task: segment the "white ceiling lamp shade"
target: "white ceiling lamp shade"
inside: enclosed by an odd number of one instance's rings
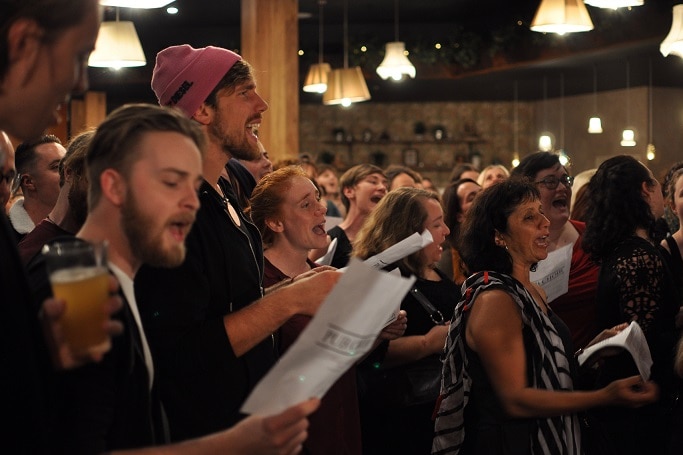
[[[553,150],[555,145],[555,139],[553,134],[548,131],[547,124],[548,112],[547,89],[547,78],[548,77],[544,76],[543,81],[543,123],[544,131],[540,134],[538,142],[538,150],[544,152],[549,152]]]
[[[678,4],[673,7],[673,17],[671,29],[666,37],[660,45],[660,51],[665,58],[670,54],[673,54],[683,58],[683,4]]]
[[[348,0],[345,0],[344,5],[344,65],[343,69],[332,70],[328,76],[328,84],[327,89],[323,95],[323,105],[341,105],[348,108],[352,103],[370,100],[371,98],[367,85],[360,67],[348,68]]]
[[[394,10],[395,16],[395,41],[387,43],[385,49],[385,57],[376,70],[377,74],[384,80],[391,79],[395,81],[401,81],[405,75],[414,79],[416,75],[416,70],[408,58],[404,42],[399,41],[398,32],[399,15],[398,0],[395,0]]]
[[[327,0],[319,0],[319,46],[318,63],[312,64],[306,77],[303,88],[303,92],[323,94],[327,89],[328,76],[331,70],[330,64],[323,62],[323,8]]]
[[[582,0],[542,0],[540,5],[534,17],[530,27],[532,31],[547,33],[555,33],[561,35],[568,33],[584,32],[592,30],[594,27],[587,9]]]
[[[405,46],[404,42],[390,42],[386,44],[385,56],[383,60],[376,70],[377,74],[383,79],[386,80],[390,78],[395,81],[402,81],[404,74],[414,79],[416,75],[416,70],[406,55]]]
[[[644,0],[584,0],[585,4],[595,7],[607,9],[613,9],[615,10],[619,8],[630,7],[642,6],[644,4]]]
[[[513,168],[518,166],[520,164],[519,143],[519,136],[518,129],[519,131],[518,100],[518,81],[515,79],[513,87],[513,139],[514,147],[513,158],[511,162]]]
[[[656,148],[654,144],[653,135],[653,89],[652,62],[653,61],[649,60],[648,87],[648,143],[646,147],[646,158],[649,162],[655,159],[656,152]]]
[[[603,131],[602,127],[601,120],[597,112],[597,69],[595,65],[593,65],[593,116],[589,120],[588,133],[593,134],[601,134]]]
[[[137,67],[146,65],[146,59],[138,36],[133,22],[127,21],[119,21],[117,12],[117,20],[104,22],[101,25],[95,47],[89,58],[88,65],[92,67],[106,67],[118,69],[125,67]]]
[[[100,0],[99,4],[104,6],[123,7],[130,8],[147,9],[151,9],[160,8],[165,6],[171,3],[176,0]]]
[[[633,147],[636,145],[635,136],[635,131],[630,127],[628,127],[623,130],[622,135],[622,139],[620,143],[622,147]],[[630,124],[630,63],[627,59],[626,66],[626,102],[627,104],[626,109],[627,121],[627,125]]]

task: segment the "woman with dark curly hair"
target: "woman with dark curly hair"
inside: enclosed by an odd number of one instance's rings
[[[477,197],[462,226],[459,250],[469,270],[474,273],[465,281],[463,299],[457,304],[450,326],[443,369],[441,396],[435,427],[436,433],[432,450],[433,454],[581,454],[581,434],[575,413],[596,406],[614,405],[639,406],[656,399],[656,386],[636,376],[614,382],[597,391],[574,391],[571,343],[568,329],[548,306],[542,288],[530,281],[530,271],[536,263],[546,258],[550,223],[544,215],[537,188],[533,184],[517,179],[508,179],[482,191]],[[603,332],[602,336],[613,334],[624,326]]]
[[[587,226],[583,240],[584,248],[600,266],[597,295],[599,327],[603,328],[626,322],[636,321],[643,330],[651,352],[653,363],[651,372],[652,378],[661,388],[661,396],[658,402],[638,410],[607,409],[594,411],[619,454],[661,453],[671,433],[667,415],[673,386],[672,362],[676,336],[674,321],[678,308],[677,292],[661,253],[651,236],[657,219],[662,216],[664,208],[661,186],[648,168],[631,156],[622,155],[611,158],[601,164],[589,184],[590,201],[586,212]],[[607,358],[597,380],[597,384],[632,374],[636,366],[628,354]]]
[[[585,229],[585,223],[570,218],[570,202],[572,195],[573,179],[567,170],[560,162],[557,153],[540,152],[525,156],[512,172],[512,178],[528,178],[538,189],[544,213],[550,222],[548,244],[548,253],[560,254],[570,248],[571,256],[566,293],[557,297],[549,302],[557,314],[569,328],[574,345],[578,348],[586,344],[600,332],[595,322],[598,267],[581,246],[581,236]]]

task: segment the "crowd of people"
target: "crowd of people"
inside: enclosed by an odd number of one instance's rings
[[[115,108],[97,128],[76,135],[65,143],[43,131],[54,123],[61,104],[87,88],[87,56],[94,47],[100,20],[97,0],[0,0],[0,132],[0,281],[4,405],[11,419],[2,426],[3,445],[9,453],[187,453],[351,455],[410,454],[679,454],[683,449],[683,409],[679,404],[683,372],[683,232],[683,163],[674,163],[661,185],[646,165],[627,155],[613,157],[577,177],[551,152],[529,153],[513,170],[497,163],[480,170],[466,162],[455,167],[444,189],[407,166],[360,164],[342,170],[309,157],[274,164],[256,134],[269,104],[258,94],[254,69],[239,54],[217,47],[170,46],[158,53],[150,84],[159,105],[133,104]],[[245,415],[240,411],[249,393],[306,328],[352,258],[367,260],[415,233],[429,233],[433,242],[383,269],[416,280],[397,308],[397,317],[380,330],[368,354],[347,369],[322,397],[313,397],[271,416]],[[111,344],[106,352],[75,353],[64,337],[62,318],[69,304],[53,297],[42,247],[65,241],[108,243],[109,297],[102,307]],[[650,374],[643,374],[628,351],[611,352],[590,365],[579,365],[575,352],[622,332],[634,321],[643,332],[652,361]]]

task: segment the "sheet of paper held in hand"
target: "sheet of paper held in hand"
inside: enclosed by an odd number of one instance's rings
[[[353,258],[350,265],[321,306],[316,314],[295,342],[261,381],[257,385],[241,408],[241,412],[251,414],[255,413],[269,415],[281,412],[288,407],[314,396],[321,398],[335,382],[344,373],[369,350],[386,322],[387,316],[403,298],[414,282],[414,278],[404,278],[377,270]]]
[[[604,350],[606,355],[608,349],[625,349],[630,353],[636,365],[643,380],[648,380],[650,376],[650,371],[652,364],[652,359],[647,341],[638,323],[632,321],[627,328],[623,330],[616,335],[601,341],[583,350],[577,358],[579,365],[583,365],[587,361]]]
[[[538,263],[536,272],[530,272],[530,280],[542,287],[546,293],[548,302],[551,302],[560,296],[568,292],[568,288],[569,274],[573,249],[573,243],[548,253],[548,257]]]
[[[366,264],[376,269],[381,269],[415,252],[420,250],[433,242],[433,238],[430,231],[426,230],[421,234],[416,232],[408,237],[390,247],[378,254],[363,261]],[[349,267],[345,267],[338,270],[344,272]]]
[[[328,246],[327,252],[323,256],[313,261],[317,264],[322,265],[330,265],[335,253],[338,240],[337,238],[333,238]]]

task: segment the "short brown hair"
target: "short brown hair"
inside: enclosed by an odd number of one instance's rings
[[[185,117],[179,110],[150,104],[129,104],[121,107],[113,111],[98,128],[89,145],[86,158],[87,175],[89,182],[88,207],[90,211],[98,202],[102,192],[99,177],[105,169],[113,169],[127,177],[132,166],[138,160],[137,146],[145,133],[154,132],[176,132],[186,136],[194,141],[203,157],[205,146],[205,137],[203,132],[195,122]]]
[[[348,212],[350,206],[350,202],[344,194],[344,188],[352,188],[361,181],[370,175],[374,174],[378,174],[385,178],[387,177],[380,167],[370,164],[359,164],[348,169],[339,179],[341,201]]]

